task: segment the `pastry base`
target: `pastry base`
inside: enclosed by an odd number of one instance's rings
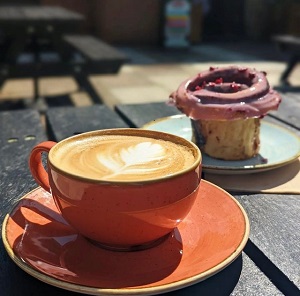
[[[230,120],[226,121],[206,120],[199,120],[193,121],[193,127],[194,127],[198,145],[202,151],[212,157],[225,160],[241,160],[248,159],[258,154],[260,145],[260,140],[259,136],[260,130],[260,118],[247,118],[249,119]]]

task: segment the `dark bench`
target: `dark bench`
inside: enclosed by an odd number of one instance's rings
[[[286,68],[282,74],[280,78],[281,83],[285,84],[289,84],[287,80],[290,74],[300,59],[300,37],[289,35],[277,35],[272,37],[272,39],[277,45],[281,51],[286,52],[290,55]]]
[[[90,74],[95,73],[99,73],[99,68],[101,73],[117,73],[122,65],[126,62],[128,62],[128,58],[122,53],[115,48],[102,41],[95,37],[88,35],[64,35],[64,41],[76,51],[78,51],[85,59],[84,71]]]
[[[90,96],[96,104],[101,100],[88,80],[88,75],[95,74],[116,74],[124,63],[128,62],[128,58],[122,53],[115,48],[93,36],[79,34],[81,35],[66,35],[63,37],[66,47],[69,48],[70,52],[75,52],[79,54],[79,60],[78,58],[72,61],[74,75],[80,87],[89,93]],[[67,48],[65,52],[69,52]]]

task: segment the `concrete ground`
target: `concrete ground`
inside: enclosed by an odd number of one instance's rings
[[[270,83],[274,87],[279,86],[279,78],[285,67],[285,63],[288,57],[277,49],[274,44],[236,43],[219,43],[206,44],[192,45],[188,50],[182,51],[167,50],[155,47],[139,48],[135,47],[120,47],[119,49],[128,55],[130,62],[122,67],[118,74],[110,75],[96,75],[90,76],[90,80],[102,101],[113,109],[113,105],[149,102],[162,102],[167,100],[170,93],[175,90],[181,81],[211,66],[216,66],[237,64],[252,67],[266,72]],[[76,106],[86,106],[94,103],[86,93],[80,91],[73,77],[51,77],[39,79],[39,97],[47,97],[47,101],[51,106],[51,101],[60,105],[64,105],[63,101],[59,102],[60,95],[69,94],[72,103]],[[27,102],[27,106],[31,106],[33,99],[33,80],[29,77],[25,79],[6,80],[0,92],[0,109],[18,108],[13,102],[21,98]],[[300,87],[300,63],[291,74],[289,81],[292,86]],[[46,104],[45,108],[50,107]]]

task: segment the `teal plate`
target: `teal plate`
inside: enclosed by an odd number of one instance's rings
[[[204,172],[223,174],[249,173],[253,173],[265,171],[285,165],[297,159],[300,155],[300,137],[283,127],[262,120],[260,134],[261,145],[259,155],[249,159],[240,161],[226,161],[213,158],[203,153],[203,161],[202,163]],[[193,131],[190,119],[184,115],[177,115],[158,119],[146,124],[141,128],[165,132],[177,135],[194,142],[194,138]]]

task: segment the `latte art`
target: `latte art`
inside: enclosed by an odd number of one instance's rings
[[[159,144],[154,144],[150,142],[142,142],[135,145],[124,148],[119,145],[116,145],[117,151],[113,154],[110,153],[110,151],[102,151],[96,156],[101,165],[105,167],[109,171],[111,171],[111,175],[105,176],[106,180],[112,178],[118,175],[147,174],[151,171],[155,171],[164,169],[168,166],[168,162],[161,162],[166,156],[164,147]],[[157,168],[149,168],[148,165],[154,165],[157,164]]]
[[[164,177],[179,172],[192,165],[195,161],[195,157],[192,150],[188,147],[167,141],[144,137],[136,136],[108,135],[83,139],[80,143],[72,142],[68,145],[64,145],[64,149],[56,151],[56,158],[60,159],[59,167],[63,170],[67,171],[79,176],[86,177],[98,180],[117,181],[135,181],[150,180],[159,177]]]

